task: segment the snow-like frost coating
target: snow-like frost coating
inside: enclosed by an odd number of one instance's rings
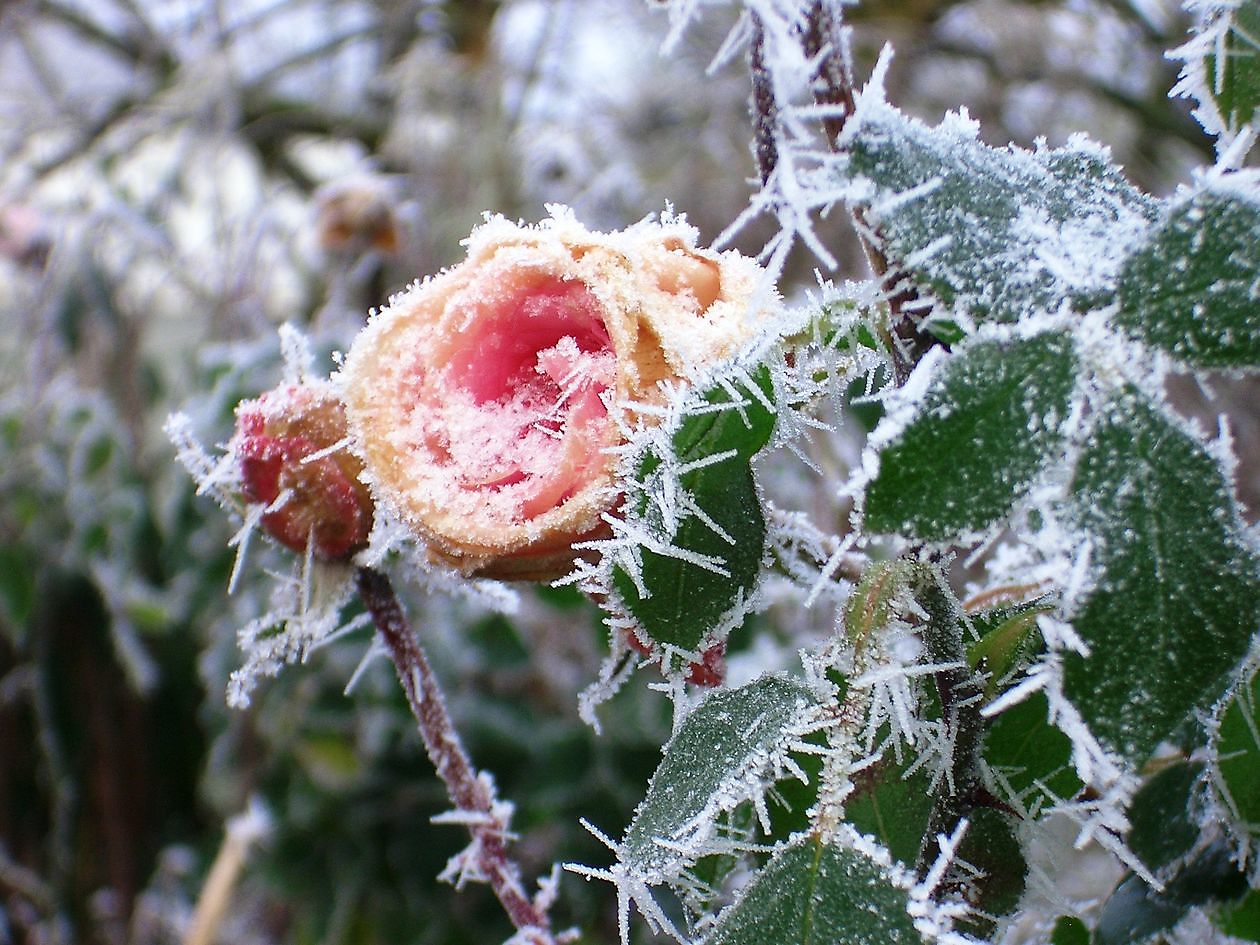
[[[732,252],[721,254],[695,247],[695,230],[673,217],[608,234],[589,231],[565,210],[552,206],[552,217],[533,228],[492,216],[469,237],[466,261],[397,295],[357,338],[339,375],[354,436],[374,494],[428,542],[434,554],[460,570],[512,577],[554,576],[570,567],[572,543],[607,532],[603,518],[619,497],[611,451],[620,441],[625,403],[659,403],[661,384],[691,377],[702,366],[731,353],[760,317],[761,272],[755,263]]]

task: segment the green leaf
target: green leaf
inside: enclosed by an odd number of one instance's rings
[[[1018,820],[1012,815],[996,809],[980,807],[973,810],[968,816],[969,824],[957,851],[957,858],[978,873],[969,879],[967,900],[979,909],[981,914],[967,919],[961,929],[985,939],[993,932],[994,924],[991,917],[1005,915],[1014,911],[1025,889],[1028,869],[1016,831]]]
[[[1193,801],[1196,789],[1201,783],[1204,767],[1201,763],[1177,762],[1162,769],[1153,775],[1134,796],[1129,808],[1128,817],[1131,825],[1127,840],[1129,847],[1150,870],[1157,870],[1189,852],[1200,832]]]
[[[1227,178],[1175,204],[1145,244],[1130,257],[1119,276],[1117,323],[1150,344],[1186,363],[1207,368],[1260,367],[1260,191],[1226,183]]]
[[[851,203],[865,218],[890,264],[950,308],[962,310],[977,318],[1009,322],[1036,311],[1055,311],[1065,302],[1082,311],[1097,307],[1110,297],[1114,273],[1126,249],[1154,217],[1156,204],[1129,184],[1104,151],[1081,140],[1061,149],[992,149],[977,141],[975,124],[953,115],[933,129],[887,106],[871,105],[863,107],[860,120],[839,142],[849,155],[844,175],[857,186]]]
[[[1260,672],[1253,672],[1250,679],[1238,688],[1228,701],[1216,735],[1215,745],[1220,777],[1217,783],[1224,793],[1227,806],[1253,838],[1260,839]]]
[[[1232,859],[1231,852],[1226,845],[1219,843],[1207,848],[1184,867],[1160,890],[1156,890],[1136,875],[1131,875],[1120,884],[1103,905],[1095,932],[1094,945],[1131,945],[1173,926],[1193,907],[1215,900],[1230,901],[1244,894],[1247,888],[1246,876]]]
[[[1051,938],[1051,945],[1089,945],[1090,936],[1087,928],[1079,918],[1074,916],[1060,916],[1055,923]]]
[[[886,870],[858,851],[810,836],[780,850],[751,882],[739,900],[724,912],[704,945],[836,945],[918,945],[922,941],[907,911],[910,899],[905,889],[891,880]]]
[[[1260,890],[1253,889],[1239,901],[1223,908],[1217,918],[1217,927],[1228,935],[1248,941],[1260,942]]]
[[[1243,125],[1254,121],[1257,108],[1260,104],[1260,3],[1251,0],[1239,4],[1230,14],[1230,24],[1220,49],[1223,54],[1219,63],[1216,55],[1209,53],[1204,60],[1212,96],[1228,130],[1235,131]]]
[[[877,764],[854,775],[855,790],[845,802],[845,819],[861,833],[875,837],[890,853],[895,860],[908,865],[915,864],[934,802],[930,773],[924,765],[907,777],[905,771],[915,759],[908,758],[901,766],[886,758]]]
[[[1089,536],[1094,585],[1070,619],[1092,654],[1063,653],[1064,691],[1103,745],[1138,764],[1195,709],[1206,710],[1224,692],[1228,675],[1245,653],[1260,619],[1260,580],[1256,557],[1242,537],[1229,488],[1219,464],[1197,441],[1138,394],[1130,392],[1110,405],[1084,444],[1071,489],[1072,514],[1078,526]]]
[[[464,639],[476,647],[485,666],[499,670],[528,664],[530,653],[516,628],[510,620],[501,614],[491,614],[465,628]]]
[[[989,342],[972,345],[953,356],[934,379],[916,416],[880,454],[878,471],[866,490],[865,527],[876,533],[900,533],[922,541],[947,540],[985,528],[1007,515],[1038,473],[1048,455],[1059,443],[1075,378],[1075,357],[1067,335],[1050,333],[1007,343]]]
[[[1196,37],[1173,54],[1185,58],[1187,65],[1173,94],[1192,96],[1199,104],[1194,113],[1210,134],[1234,137],[1246,124],[1253,123],[1260,103],[1260,4],[1254,0],[1243,0],[1230,10],[1231,3],[1210,5],[1207,21],[1198,28]]]
[[[1036,693],[1006,710],[994,719],[984,737],[982,756],[999,795],[1011,801],[1014,806],[1034,814],[1042,807],[1057,800],[1076,796],[1083,786],[1072,764],[1070,739],[1048,721],[1048,703],[1044,694]]]
[[[36,564],[38,556],[31,553],[30,549],[16,544],[0,546],[0,625],[10,624],[15,632],[26,624],[34,608],[37,596],[37,577]]]
[[[699,848],[715,815],[750,797],[767,769],[799,739],[817,705],[815,697],[803,684],[783,676],[764,676],[740,688],[715,690],[689,715],[667,745],[663,757],[618,851],[622,861],[648,877],[671,877],[687,864],[688,855],[678,849],[690,845]]]
[[[967,661],[973,670],[984,672],[988,677],[985,690],[986,700],[992,700],[997,694],[1000,683],[1029,658],[1034,647],[1040,640],[1036,622],[1038,615],[1054,611],[1054,604],[1044,596],[1031,601],[994,607],[969,616],[972,627],[980,637],[967,649]]]
[[[636,512],[645,529],[666,544],[715,563],[713,567],[643,548],[640,580],[648,593],[642,596],[632,576],[620,565],[614,568],[613,583],[624,604],[652,640],[692,651],[727,617],[742,595],[750,594],[760,570],[767,530],[749,460],[769,441],[775,417],[762,400],[770,389],[769,370],[763,367],[753,376],[761,395],[734,384],[739,400],[733,402],[730,391],[719,385],[708,391],[704,399],[710,405],[731,404],[725,409],[687,415],[672,436],[673,457],[667,459],[649,451],[641,463],[639,478],[644,490]],[[674,480],[721,533],[695,513],[684,513],[674,530],[664,510],[668,493],[675,502]],[[728,458],[678,474],[675,469],[733,450]]]
[[[871,634],[884,628],[896,613],[899,606],[904,606],[909,582],[916,572],[917,564],[903,559],[895,559],[890,561],[878,562],[869,567],[851,596],[845,608],[843,622],[847,638],[857,648],[862,647]]]

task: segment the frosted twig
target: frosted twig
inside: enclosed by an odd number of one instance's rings
[[[460,877],[483,880],[490,885],[519,934],[513,940],[529,945],[558,945],[545,910],[523,891],[519,868],[507,853],[509,806],[496,798],[491,780],[475,771],[449,716],[437,678],[411,628],[386,574],[363,566],[356,571],[356,587],[392,659],[427,752],[452,801],[455,817],[466,825],[473,839],[472,845],[457,858]]]
[[[749,64],[752,82],[753,131],[756,157],[760,181],[763,188],[768,185],[778,162],[777,128],[778,112],[772,81],[767,68],[765,56],[765,33],[761,17],[754,12],[751,16],[752,36],[749,54]]]
[[[837,5],[826,0],[814,0],[808,8],[804,32],[801,38],[804,54],[817,65],[813,86],[815,103],[823,109],[822,125],[829,149],[840,151],[839,140],[847,122],[857,111],[853,77],[848,55],[846,36]],[[891,356],[894,376],[898,385],[904,382],[912,366],[913,336],[918,333],[915,322],[898,317],[918,298],[915,291],[890,264],[881,247],[883,238],[861,210],[854,210],[853,215],[868,261],[888,297],[892,328],[883,340]],[[912,328],[909,337],[897,333],[898,324]]]
[[[231,901],[232,894],[244,868],[251,848],[269,835],[272,828],[271,815],[257,799],[252,799],[246,811],[232,818],[228,822],[223,843],[220,847],[198,899],[192,919],[183,940],[184,945],[210,945],[218,939],[218,933]]]
[[[937,792],[919,855],[918,870],[920,877],[926,877],[935,860],[936,835],[954,833],[976,805],[982,788],[979,763],[983,720],[981,714],[983,685],[967,664],[964,638],[962,636],[962,608],[935,567],[925,566],[918,570],[913,593],[927,616],[923,630],[924,658],[935,670],[933,674],[940,703],[948,756],[945,761],[943,790]]]

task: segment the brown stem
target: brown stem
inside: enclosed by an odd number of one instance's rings
[[[815,78],[814,97],[816,103],[832,110],[821,120],[829,145],[833,150],[847,120],[855,112],[855,97],[851,74],[844,56],[843,39],[839,17],[831,5],[815,0],[808,13],[802,43],[805,53],[812,58],[817,57],[826,49],[826,55],[820,60]]]
[[[980,713],[982,684],[968,666],[962,631],[962,611],[942,575],[931,566],[924,566],[919,572],[914,588],[915,598],[928,616],[922,632],[926,659],[932,663],[947,664],[953,668],[937,670],[933,675],[941,706],[942,719],[952,745],[949,777],[936,794],[920,850],[917,867],[920,878],[924,877],[931,867],[937,851],[936,837],[940,834],[949,835],[975,807],[983,792],[979,771],[983,719]]]
[[[767,185],[778,163],[776,135],[778,112],[772,84],[765,62],[765,43],[764,26],[760,17],[756,13],[751,14],[752,34],[749,56],[749,63],[752,82],[752,104],[754,143],[760,181],[763,187]]]
[[[556,945],[547,916],[524,892],[518,867],[507,854],[507,820],[497,806],[489,782],[481,778],[473,766],[451,722],[438,681],[407,620],[387,575],[365,566],[356,572],[356,586],[389,652],[428,753],[458,813],[466,818],[474,842],[472,850],[476,869],[494,891],[514,926],[537,945]]]
[[[808,10],[801,46],[809,57],[819,59],[814,84],[814,102],[829,109],[821,124],[831,151],[839,151],[838,141],[847,121],[857,109],[851,69],[845,55],[844,38],[838,10],[825,0],[815,0]],[[918,347],[917,326],[911,319],[902,317],[903,308],[918,297],[912,288],[900,281],[878,243],[878,233],[861,210],[854,210],[853,215],[867,259],[888,298],[891,330],[885,332],[884,341],[891,357],[895,382],[899,385],[905,382],[913,366],[912,352]]]

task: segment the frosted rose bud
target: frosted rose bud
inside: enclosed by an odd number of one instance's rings
[[[686,682],[708,688],[719,686],[726,680],[726,641],[720,641],[712,644],[700,653],[700,660],[690,663],[687,668]],[[626,631],[624,637],[628,645],[637,652],[646,657],[652,657],[654,647],[650,642],[644,643],[633,631]]]
[[[366,546],[373,519],[373,500],[361,480],[362,463],[348,448],[344,406],[326,385],[297,384],[279,387],[237,406],[237,430],[230,447],[237,459],[244,495],[250,502],[271,506],[284,493],[287,498],[261,517],[261,527],[284,546],[303,554],[311,542],[315,556],[327,560],[342,560]]]
[[[466,572],[499,577],[546,578],[563,574],[572,566],[572,543],[599,535],[606,528],[601,518],[620,498],[609,448],[621,442],[616,413],[627,403],[660,401],[659,381],[687,377],[692,370],[733,353],[758,316],[748,308],[763,275],[753,260],[695,248],[694,230],[682,223],[643,224],[613,235],[591,232],[564,214],[535,227],[522,227],[494,217],[473,232],[466,261],[397,295],[357,338],[340,373],[350,424],[376,495],[425,540],[435,555]]]
[[[317,236],[320,247],[327,252],[362,252],[369,248],[388,253],[397,252],[400,244],[399,228],[388,189],[380,181],[370,178],[350,178],[321,188],[315,195],[317,210]]]
[[[35,209],[22,205],[0,205],[0,255],[8,258],[20,265],[40,270],[45,266],[52,248],[52,240],[47,222]]]

